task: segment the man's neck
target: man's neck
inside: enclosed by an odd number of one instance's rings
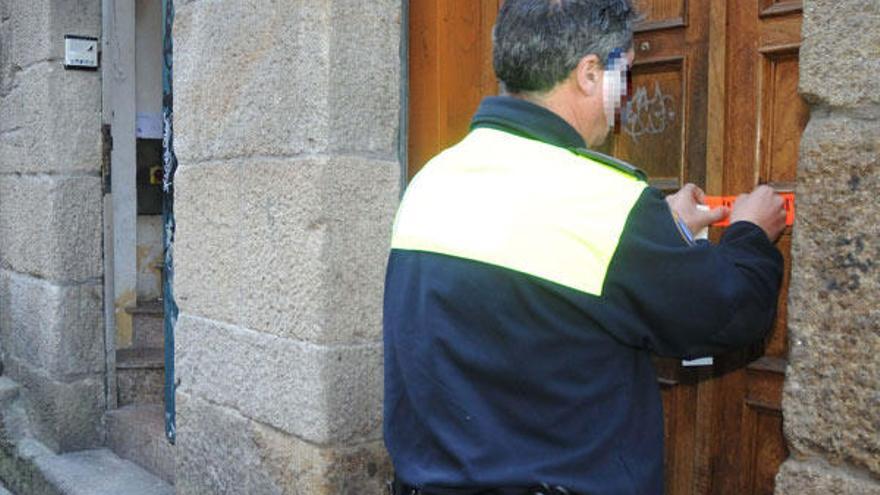
[[[512,97],[519,98],[540,106],[554,113],[564,120],[583,137],[588,146],[592,146],[597,143],[591,143],[589,137],[592,133],[585,133],[584,124],[596,120],[587,115],[582,115],[579,109],[582,106],[574,104],[577,99],[569,85],[563,83],[547,93],[525,93],[511,94]]]

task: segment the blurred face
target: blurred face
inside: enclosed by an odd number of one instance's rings
[[[617,50],[604,63],[594,54],[589,54],[583,57],[567,79],[560,83],[551,91],[543,95],[526,95],[522,96],[551,110],[568,122],[583,138],[588,147],[596,147],[603,143],[611,130],[620,122],[620,117],[630,91],[629,86],[629,69],[634,57],[634,50],[625,51]]]
[[[631,80],[630,71],[634,58],[634,50],[630,49],[627,51],[615,50],[609,57],[602,72],[602,105],[605,122],[603,127],[597,124],[597,131],[596,142],[590,143],[593,145],[600,144],[606,139],[608,134],[613,129],[619,129],[623,109],[631,92]]]

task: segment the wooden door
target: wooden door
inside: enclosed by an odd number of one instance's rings
[[[750,190],[759,183],[768,183],[783,191],[793,191],[798,145],[807,117],[807,107],[797,94],[801,11],[800,0],[638,0],[645,17],[636,32],[632,104],[626,124],[601,148],[647,170],[653,185],[670,192],[691,181],[713,194],[736,194]],[[781,390],[786,364],[785,309],[789,270],[790,228],[778,242],[787,262],[778,318],[766,345],[715,358],[713,367],[683,367],[678,360],[656,360],[664,405],[666,441],[666,494],[771,494],[776,470],[787,455],[781,425]],[[410,178],[433,154],[463,137],[480,97],[497,92],[491,66],[491,27],[500,2],[496,0],[422,0],[410,2],[409,87],[409,172]],[[722,231],[713,228],[711,236],[717,240]]]

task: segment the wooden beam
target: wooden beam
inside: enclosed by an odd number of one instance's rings
[[[108,281],[112,283],[112,302],[104,302],[113,309],[114,334],[110,340],[116,348],[131,346],[132,337],[132,317],[124,309],[136,303],[136,223],[137,201],[136,178],[136,128],[135,4],[134,0],[103,0],[103,119],[105,125],[109,125],[112,142],[110,157],[109,203],[110,239],[106,257],[110,259]]]
[[[726,57],[727,27],[727,0],[710,0],[709,53],[708,102],[707,143],[706,192],[711,195],[720,195],[724,193],[723,189],[726,107]]]

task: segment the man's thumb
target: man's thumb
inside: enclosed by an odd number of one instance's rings
[[[729,215],[730,212],[728,208],[723,206],[710,210],[706,212],[707,218],[710,224],[720,221]]]

